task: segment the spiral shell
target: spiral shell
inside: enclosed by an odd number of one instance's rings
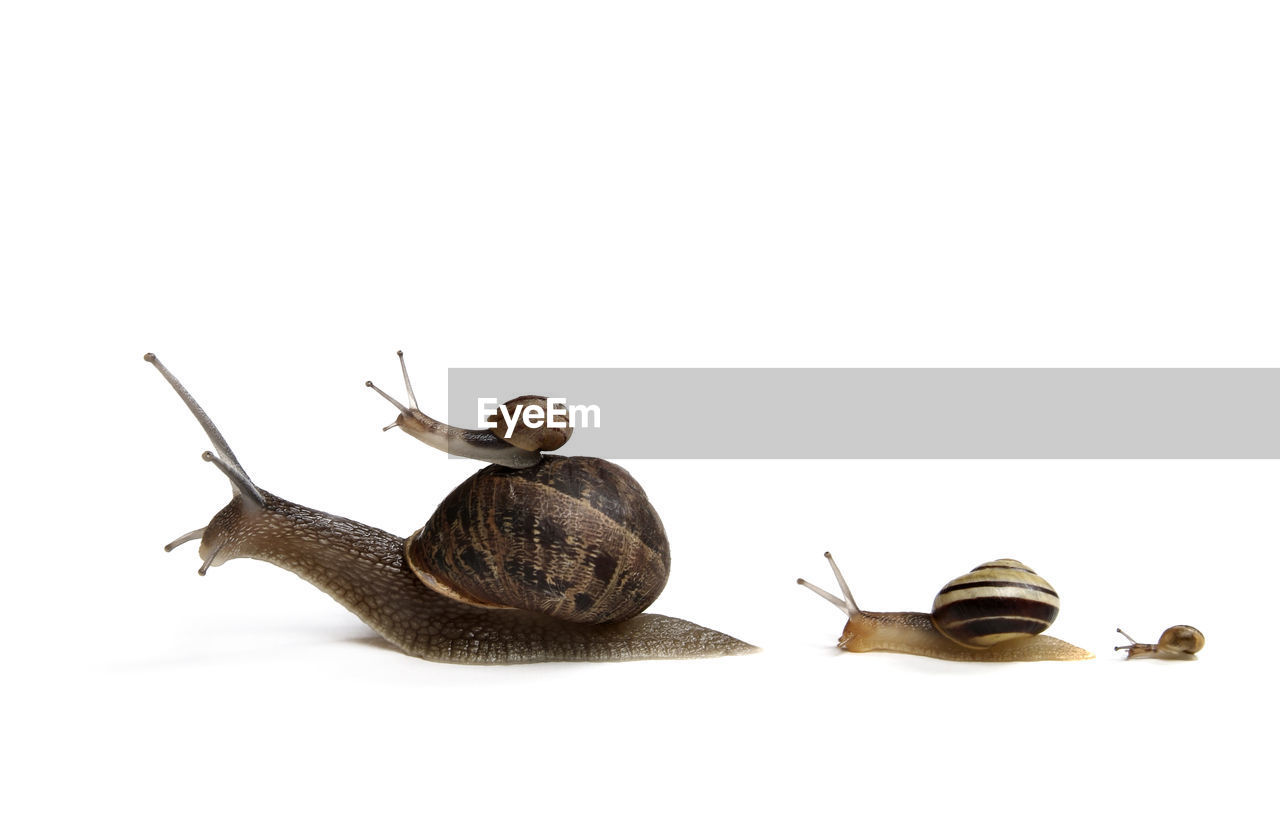
[[[1179,654],[1195,654],[1203,648],[1205,641],[1204,634],[1194,627],[1187,625],[1178,625],[1166,629],[1161,635],[1157,644],[1158,650]]]
[[[463,602],[485,606],[520,608],[575,622],[599,623],[622,620],[640,613],[656,599],[666,583],[670,565],[669,547],[662,522],[638,483],[621,467],[597,458],[548,456],[531,468],[513,469],[491,465],[474,474],[444,499],[426,525],[406,540],[406,556],[412,569],[427,586]]]
[[[952,580],[939,592],[933,604],[932,619],[937,631],[960,645],[975,648],[985,648],[1007,640],[1036,635],[1046,630],[1057,616],[1060,605],[1058,595],[1046,580],[1018,561],[1009,559],[1000,559],[978,566],[970,572]]]
[[[526,395],[505,402],[486,422],[489,426],[489,432],[506,442],[526,451],[554,451],[563,446],[572,435],[573,428],[567,425],[568,410],[562,405],[552,406],[547,397]],[[541,411],[542,424],[534,427],[527,425],[522,414],[527,408],[535,408]],[[553,427],[546,424],[549,412],[553,410],[558,417],[566,422],[565,426]],[[509,436],[508,416],[515,420]]]

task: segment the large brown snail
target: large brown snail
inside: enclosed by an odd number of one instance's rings
[[[638,483],[621,467],[596,458],[543,456],[541,452],[563,444],[569,432],[544,427],[465,430],[439,423],[419,411],[405,370],[410,407],[394,402],[401,411],[394,426],[451,453],[495,461],[469,478],[443,500],[424,527],[405,539],[367,525],[288,502],[256,486],[208,416],[178,380],[150,353],[144,357],[160,371],[195,415],[216,449],[202,455],[230,478],[233,498],[205,527],[185,534],[166,546],[166,550],[200,539],[201,574],[238,556],[260,559],[290,570],[332,596],[390,642],[410,654],[436,661],[485,664],[551,661],[607,661],[703,657],[750,653],[754,647],[721,633],[681,619],[644,613],[666,584],[670,558],[664,526]],[[537,397],[521,397],[507,405],[546,404]]]
[[[851,652],[892,651],[950,660],[984,662],[1092,659],[1091,652],[1042,633],[1056,619],[1060,599],[1049,583],[1017,560],[1001,559],[981,565],[944,585],[935,599],[932,612],[872,612],[860,610],[830,552],[826,555],[844,598],[838,597],[803,579],[796,580],[845,612],[849,619],[837,645]]]

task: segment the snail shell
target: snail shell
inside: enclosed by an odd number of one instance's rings
[[[554,410],[567,423],[567,409],[562,405],[552,405],[545,396],[525,395],[507,401],[488,419],[489,432],[511,445],[526,451],[554,451],[566,444],[573,431],[571,426],[553,427],[548,424],[548,410]],[[525,412],[531,408],[540,410],[541,425],[531,426],[526,423]],[[507,421],[514,421],[510,428]]]
[[[621,467],[597,458],[546,456],[534,467],[515,469],[492,465],[474,474],[445,498],[425,525],[406,540],[407,563],[428,587],[462,602],[489,607],[519,608],[574,622],[599,623],[622,620],[639,614],[655,600],[667,582],[671,555],[662,522],[638,483]]]
[[[970,648],[986,648],[1008,640],[1036,635],[1046,630],[1058,615],[1060,604],[1058,595],[1046,580],[1018,561],[1010,559],[999,559],[979,566],[946,584],[934,600],[932,611],[933,622],[938,631],[956,643]]]
[[[1194,627],[1187,625],[1177,625],[1164,630],[1156,645],[1159,650],[1185,655],[1198,653],[1204,646],[1205,640],[1204,634]]]

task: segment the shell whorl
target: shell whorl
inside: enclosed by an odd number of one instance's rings
[[[1194,627],[1186,625],[1178,625],[1166,629],[1161,635],[1157,644],[1158,649],[1180,654],[1195,654],[1203,648],[1205,641],[1204,634]]]
[[[990,647],[1004,641],[1038,634],[1047,629],[1056,617],[1060,606],[1059,597],[1050,584],[1029,568],[1016,560],[1000,559],[980,565],[968,573],[952,580],[939,592],[933,604],[932,619],[937,631],[960,645],[976,648]]]
[[[547,422],[552,410],[567,422],[567,409],[562,405],[553,406],[546,396],[524,395],[508,401],[486,420],[490,433],[515,447],[531,452],[554,451],[565,445],[574,432],[571,426],[551,426]],[[541,424],[534,426],[527,425],[523,414],[527,408],[536,408],[540,413]]]
[[[417,575],[430,587],[462,601],[485,606],[519,608],[570,621],[597,623],[623,620],[639,614],[655,600],[667,582],[671,555],[662,522],[638,483],[621,467],[596,458],[547,456],[534,467],[514,469],[491,465],[471,476],[443,500],[426,525],[406,540],[406,558]]]

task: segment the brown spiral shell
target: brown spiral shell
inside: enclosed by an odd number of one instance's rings
[[[1157,644],[1158,650],[1179,654],[1195,654],[1203,648],[1205,641],[1204,634],[1194,627],[1186,625],[1178,625],[1166,629],[1162,634]]]
[[[947,583],[935,598],[932,611],[933,624],[939,632],[960,645],[975,648],[990,647],[1006,640],[1036,635],[1046,630],[1056,617],[1060,606],[1058,595],[1049,583],[1029,568],[1016,560],[1002,559],[986,563]]]
[[[622,620],[641,613],[663,591],[670,569],[670,552],[663,525],[640,485],[621,467],[597,458],[546,456],[535,467],[516,469],[491,465],[472,475],[444,499],[426,524],[406,540],[406,554],[410,567],[429,587],[461,601],[479,605],[518,608],[577,622],[598,623]]]
[[[552,427],[546,424],[548,412],[552,407],[548,399],[542,396],[524,395],[505,402],[486,422],[489,426],[489,432],[501,439],[521,449],[531,451],[553,451],[563,446],[572,435],[573,427]],[[531,407],[541,409],[543,423],[539,426],[531,427],[524,423],[523,410]],[[562,405],[556,405],[555,411],[559,418],[567,421],[568,410]],[[507,415],[515,419],[511,434],[507,435],[508,425]]]

